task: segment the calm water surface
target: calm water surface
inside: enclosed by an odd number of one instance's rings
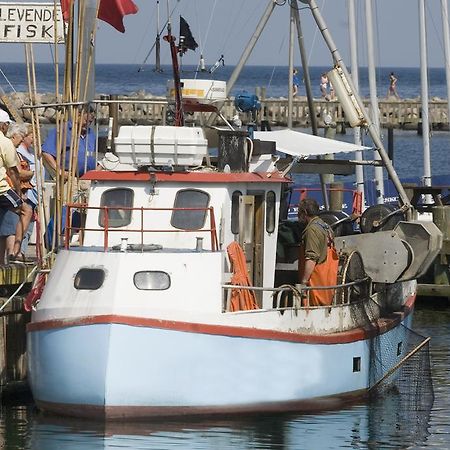
[[[311,450],[318,449],[450,449],[450,365],[449,360],[450,324],[450,309],[429,300],[420,301],[415,314],[413,329],[423,335],[432,336],[431,352],[435,399],[431,410],[418,411],[406,408],[402,397],[392,392],[368,403],[337,411],[311,415],[278,415],[232,418],[132,423],[104,424],[89,421],[65,420],[39,414],[31,402],[2,407],[0,419],[0,448],[21,450],[28,449],[50,450],[55,449],[178,449],[299,449]],[[424,302],[433,303],[433,307],[424,307]]]

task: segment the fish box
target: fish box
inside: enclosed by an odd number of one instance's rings
[[[207,141],[201,128],[197,127],[151,126],[121,126],[118,136],[114,140],[116,153],[121,164],[131,164],[135,166],[143,166],[147,165],[164,166],[170,165],[179,166],[196,166],[201,165],[203,159],[207,154]]]

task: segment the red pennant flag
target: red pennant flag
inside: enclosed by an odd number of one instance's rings
[[[121,32],[125,32],[125,28],[123,24],[123,16],[130,14],[136,14],[139,10],[132,0],[100,0],[99,12],[98,13],[98,18],[108,23]],[[70,5],[73,0],[61,0],[61,6],[64,20],[67,21],[70,16]]]

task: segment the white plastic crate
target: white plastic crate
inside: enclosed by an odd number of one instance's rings
[[[119,131],[118,135],[115,139],[115,150],[121,164],[131,164],[135,166],[151,165],[162,166],[170,165],[181,166],[197,166],[201,164],[203,159],[207,154],[207,141],[201,128],[197,127],[151,126],[122,126]]]

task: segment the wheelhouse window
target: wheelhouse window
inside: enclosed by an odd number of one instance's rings
[[[210,198],[209,194],[203,191],[194,189],[187,189],[185,190],[181,190],[177,192],[174,204],[174,208],[202,208],[204,209],[192,210],[176,210],[172,211],[171,224],[176,229],[195,230],[203,228],[205,222]]]
[[[160,271],[141,271],[134,274],[134,283],[137,289],[142,290],[165,290],[169,288],[171,284],[170,276],[166,272]]]
[[[131,224],[132,210],[130,209],[124,209],[133,207],[134,191],[127,188],[114,188],[106,191],[102,193],[100,204],[101,207],[107,207],[107,224],[108,228],[118,228]],[[101,209],[99,212],[99,225],[104,228],[106,224],[105,217],[105,210]]]
[[[273,233],[275,230],[276,202],[276,196],[274,191],[269,191],[266,195],[266,231],[269,233]]]
[[[236,235],[239,234],[239,199],[242,194],[240,191],[234,191],[232,195],[231,214],[231,229],[232,233]]]
[[[103,284],[105,277],[105,272],[103,269],[93,268],[81,268],[77,273],[74,280],[74,285],[75,289],[80,290],[96,290],[100,288]]]

